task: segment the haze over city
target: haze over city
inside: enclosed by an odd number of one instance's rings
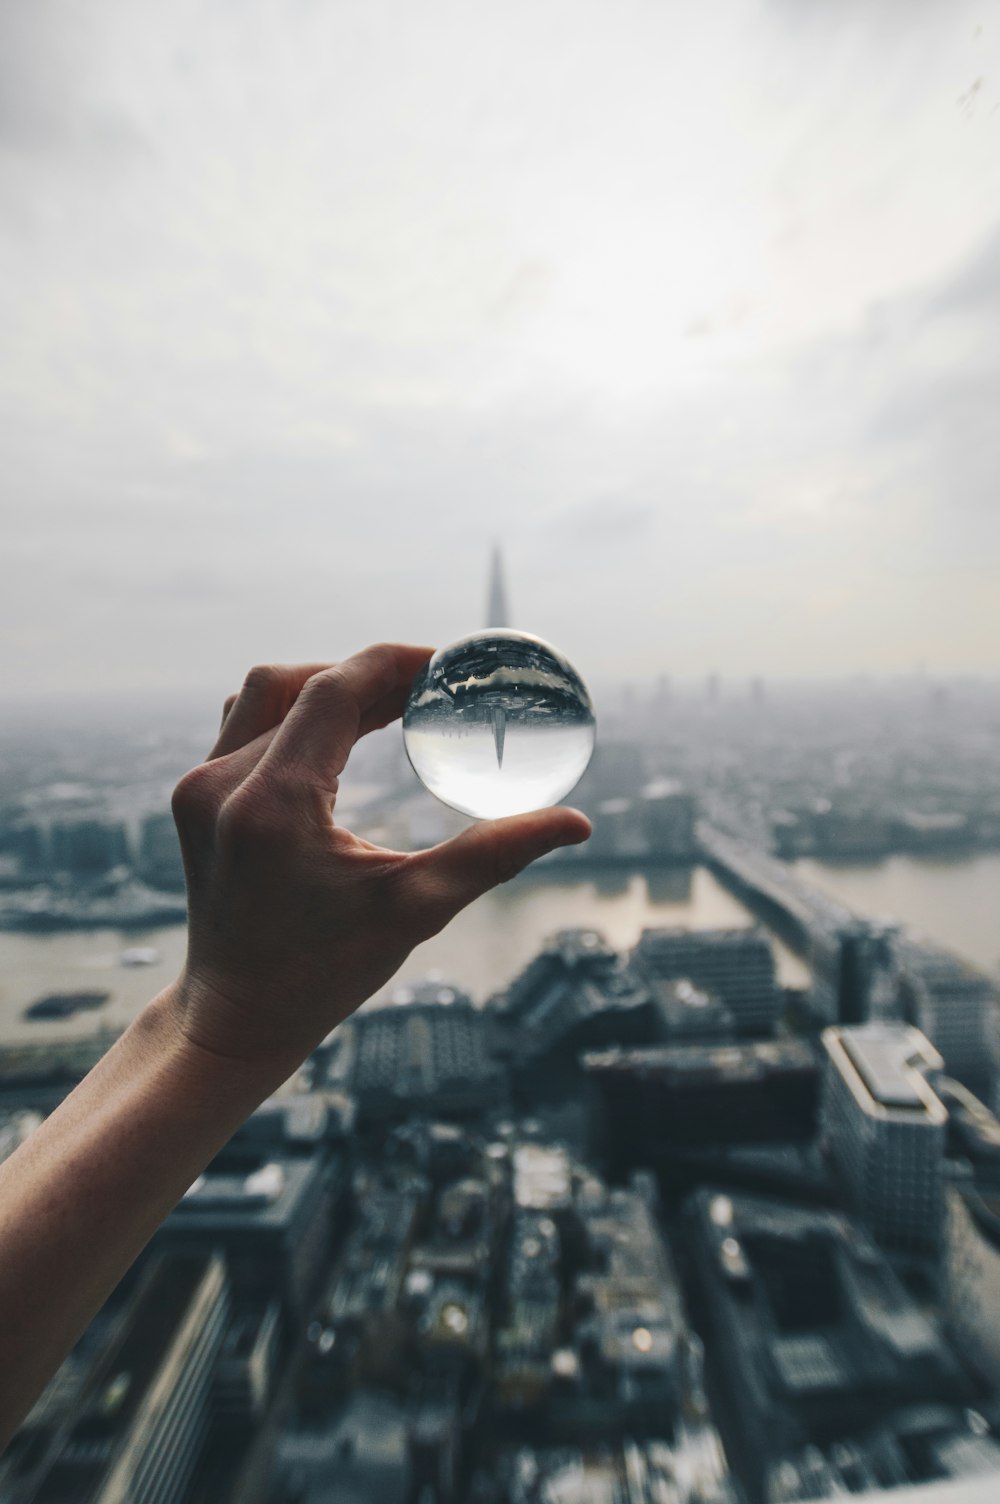
[[[477,625],[485,550],[499,536],[510,564],[517,624],[558,641],[589,677],[697,673],[995,672],[1000,534],[995,493],[1000,170],[1000,27],[982,4],[793,6],[781,0],[727,0],[702,12],[647,5],[317,4],[7,4],[0,15],[0,436],[5,455],[5,577],[0,626],[9,695],[229,689],[253,660],[334,657],[376,637],[444,642]]]

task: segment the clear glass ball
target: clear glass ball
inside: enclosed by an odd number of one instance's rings
[[[535,636],[506,629],[492,629],[471,634],[435,653],[413,684],[403,716],[403,741],[414,771],[428,790],[447,805],[478,818],[494,818],[543,808],[559,802],[576,785],[590,761],[595,741],[595,718],[589,692],[579,674],[559,651]]]

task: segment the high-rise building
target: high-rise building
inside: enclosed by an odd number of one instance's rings
[[[660,779],[644,787],[640,807],[640,814],[649,854],[652,858],[688,862],[693,861],[697,851],[695,835],[696,803],[692,794],[671,780]]]
[[[185,1499],[203,1447],[216,1362],[226,1328],[229,1302],[225,1265],[218,1251],[188,1257],[172,1256],[155,1259],[142,1278],[131,1303],[80,1398],[77,1414],[30,1497],[40,1504],[118,1504],[141,1500],[143,1504],[179,1504]]]
[[[315,1294],[328,1258],[334,1216],[346,1193],[346,1175],[340,1157],[318,1150],[305,1154],[248,1155],[239,1164],[224,1156],[216,1160],[195,1182],[155,1235],[155,1247],[188,1251],[216,1247],[225,1251],[234,1292],[239,1301],[267,1302],[277,1294],[292,1317],[302,1314]]]
[[[682,928],[645,929],[631,955],[631,962],[640,975],[659,980],[686,978],[720,998],[733,1017],[736,1032],[749,1038],[770,1033],[777,1019],[780,997],[776,983],[773,954],[767,938],[760,929],[693,931]]]
[[[905,1024],[877,1022],[852,1028],[828,1027],[821,1036],[827,1057],[821,1096],[821,1138],[844,1180],[853,1204],[881,1244],[900,1255],[920,1258],[933,1257],[941,1250],[944,1160],[948,1113],[928,1078],[942,1069],[942,1058],[921,1032]]]
[[[989,1029],[997,1003],[997,991],[990,978],[943,949],[901,940],[897,945],[900,995],[904,1016],[930,1039],[943,1058],[947,1071],[980,1095],[989,1095],[994,1068],[989,1047]]]

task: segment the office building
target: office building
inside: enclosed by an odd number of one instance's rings
[[[359,1123],[364,1124],[401,1118],[415,1112],[458,1117],[477,1115],[488,1106],[504,1099],[505,1076],[492,1057],[489,1022],[486,1015],[457,990],[435,982],[431,999],[423,992],[390,1005],[362,1010],[352,1021],[341,1042],[348,1059],[336,1067],[357,1103]]]
[[[596,930],[565,930],[548,939],[543,949],[494,1001],[498,1043],[504,1047],[515,1073],[521,1074],[537,1065],[550,1074],[555,1063],[574,1070],[579,1052],[606,1043],[646,1042],[662,1037],[664,1029],[660,1008],[650,988],[629,968]]]
[[[649,989],[658,1005],[664,1041],[673,1044],[696,1043],[718,1043],[727,1041],[733,1034],[733,1017],[719,997],[696,985],[686,978],[668,980],[656,978],[649,982]]]
[[[1000,1389],[1000,1189],[979,1190],[972,1182],[948,1187],[946,1198],[944,1277],[944,1307],[947,1324],[956,1346],[990,1385]]]
[[[984,1097],[989,1095],[996,1069],[989,1047],[990,1028],[998,1007],[997,989],[990,978],[947,951],[907,940],[898,944],[900,998],[904,1018],[925,1034],[942,1057],[947,1072]]]
[[[670,1157],[679,1150],[731,1144],[807,1141],[814,1135],[817,1119],[820,1073],[815,1049],[804,1040],[785,1039],[752,1043],[655,1046],[587,1052],[582,1058],[596,1134],[615,1163],[645,1165]]]
[[[643,789],[639,803],[639,816],[648,855],[655,860],[689,862],[696,860],[697,850],[695,827],[697,809],[694,795],[672,780],[661,779],[649,784]]]
[[[76,1414],[39,1479],[18,1504],[183,1504],[202,1451],[209,1419],[216,1363],[227,1325],[229,1301],[224,1261],[218,1253],[209,1252],[189,1257],[171,1255],[155,1259],[144,1272],[125,1315],[80,1396]]]
[[[773,1199],[702,1189],[689,1200],[686,1216],[690,1237],[691,1266],[700,1287],[707,1353],[719,1388],[717,1415],[729,1455],[739,1468],[753,1504],[765,1500],[770,1471],[808,1446],[823,1447],[875,1424],[903,1406],[925,1402],[963,1404],[973,1392],[934,1319],[917,1306],[863,1227],[845,1215]]]
[[[500,1410],[521,1411],[541,1404],[547,1398],[553,1379],[553,1364],[561,1312],[560,1264],[562,1248],[557,1222],[549,1211],[522,1207],[515,1212],[510,1239],[503,1290],[504,1318],[496,1330],[494,1369],[495,1402]]]
[[[259,1420],[267,1410],[276,1382],[282,1350],[283,1323],[280,1300],[274,1299],[265,1305],[251,1306],[234,1313],[225,1332],[219,1352],[214,1389],[216,1412],[221,1421],[248,1426]]]
[[[905,1024],[872,1023],[854,1028],[829,1027],[821,1034],[826,1057],[821,1097],[821,1135],[824,1146],[838,1168],[852,1205],[885,1249],[904,1257],[933,1258],[939,1254],[942,1230],[944,1157],[949,1114],[928,1079],[943,1066],[940,1055],[919,1031]]]
[[[265,1302],[277,1295],[293,1319],[306,1310],[317,1289],[330,1254],[334,1210],[344,1205],[347,1189],[340,1159],[316,1152],[311,1155],[250,1160],[237,1165],[223,1159],[217,1160],[197,1179],[155,1235],[154,1244],[161,1249],[190,1250],[217,1247],[225,1251],[234,1292],[241,1301]]]
[[[746,1038],[770,1034],[777,1020],[780,1004],[771,946],[761,929],[694,931],[679,928],[645,929],[629,958],[637,972],[649,981],[685,978],[718,997],[731,1013],[737,1033]]]
[[[574,1206],[582,1238],[582,1258],[571,1285],[571,1306],[576,1316],[570,1338],[578,1373],[579,1414],[592,1425],[596,1419],[606,1437],[623,1434],[673,1437],[684,1399],[686,1319],[678,1279],[667,1247],[656,1224],[654,1192],[649,1178],[637,1174],[627,1188],[609,1188],[594,1175],[583,1180]],[[564,1412],[574,1408],[564,1400]]]
[[[387,1388],[401,1387],[412,1355],[408,1342],[409,1315],[402,1305],[410,1255],[428,1200],[427,1187],[397,1189],[365,1176],[355,1188],[356,1217],[308,1331],[308,1350],[302,1386],[307,1404],[322,1407],[328,1397],[369,1382]]]

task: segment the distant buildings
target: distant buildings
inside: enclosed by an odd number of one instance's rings
[[[184,887],[184,871],[177,831],[171,813],[164,811],[147,815],[142,821],[139,835],[137,865],[140,876],[154,888],[171,889]]]
[[[800,879],[789,865],[773,858],[757,844],[702,822],[698,829],[703,855],[720,879],[808,960],[811,976],[808,1003],[811,1022],[856,1024],[875,1017],[894,1016],[896,1000],[893,930],[859,918],[837,901]]]
[[[901,1256],[933,1259],[940,1251],[942,1233],[944,1161],[948,1113],[928,1078],[941,1069],[942,1059],[919,1030],[901,1024],[875,1023],[854,1028],[824,1030],[821,1041],[826,1054],[821,1113],[821,1131],[824,1144],[839,1168],[854,1207],[881,1244]]]

